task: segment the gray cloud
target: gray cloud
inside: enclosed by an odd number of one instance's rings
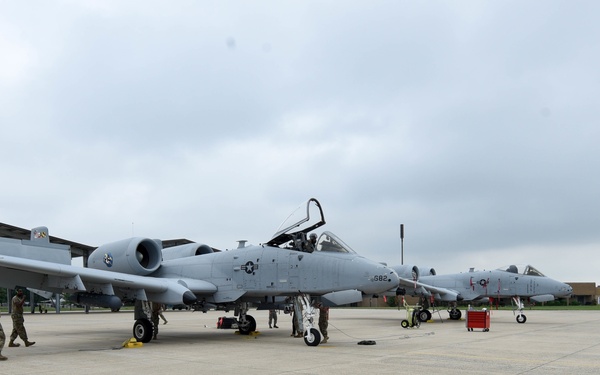
[[[595,251],[600,243],[597,163],[598,69],[596,2],[580,2],[576,8],[561,2],[527,3],[440,2],[426,4],[379,1],[366,6],[359,2],[271,2],[249,6],[239,3],[86,2],[37,3],[35,8],[5,3],[0,14],[0,101],[0,127],[4,141],[0,153],[4,184],[0,186],[2,221],[22,227],[48,225],[53,235],[95,245],[135,234],[158,238],[185,237],[221,248],[234,247],[237,239],[265,242],[289,212],[312,195],[323,203],[329,228],[365,256],[390,263],[399,263],[399,224],[407,224],[406,259],[450,272],[495,267],[510,263],[531,263],[552,277],[570,281],[596,281]]]

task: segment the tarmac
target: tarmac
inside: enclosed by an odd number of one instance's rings
[[[115,313],[95,311],[89,313],[69,312],[25,315],[25,324],[30,340],[36,342],[35,346],[25,347],[22,342],[19,348],[8,347],[8,340],[2,352],[9,360],[0,362],[0,374],[63,374],[67,373],[104,374],[175,374],[179,373],[260,374],[394,374],[402,373],[513,374],[600,374],[600,311],[526,311],[527,323],[518,325],[511,311],[491,311],[489,332],[476,328],[471,332],[467,330],[464,320],[451,322],[446,311],[435,313],[430,322],[424,323],[418,328],[402,328],[399,322],[406,317],[406,310],[388,309],[336,308],[330,310],[329,342],[315,347],[306,346],[303,339],[291,337],[291,316],[282,313],[278,315],[278,328],[268,329],[268,311],[250,311],[257,321],[258,334],[249,336],[237,335],[234,330],[216,329],[217,317],[233,315],[219,311],[200,312],[184,311],[166,311],[167,325],[160,325],[158,339],[134,348],[124,348],[122,344],[132,337],[133,313],[125,311]],[[0,320],[8,337],[12,328],[11,318],[4,312]],[[364,340],[374,341],[374,345],[357,345]]]

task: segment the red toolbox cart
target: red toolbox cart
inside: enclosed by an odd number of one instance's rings
[[[485,332],[489,331],[490,323],[490,312],[487,310],[475,311],[477,310],[467,310],[466,322],[466,326],[468,331],[473,331],[474,328],[481,329]]]

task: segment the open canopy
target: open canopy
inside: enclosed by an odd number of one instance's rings
[[[302,234],[306,237],[307,234],[313,230],[325,224],[325,221],[322,208],[319,202],[315,198],[311,198],[302,204],[291,213],[283,222],[272,237],[267,243],[267,245],[274,246],[279,246],[295,239]]]

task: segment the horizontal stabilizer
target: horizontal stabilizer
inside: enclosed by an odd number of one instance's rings
[[[346,290],[344,291],[332,292],[322,296],[322,301],[325,306],[336,306],[353,303],[362,302],[362,293],[357,290]]]

